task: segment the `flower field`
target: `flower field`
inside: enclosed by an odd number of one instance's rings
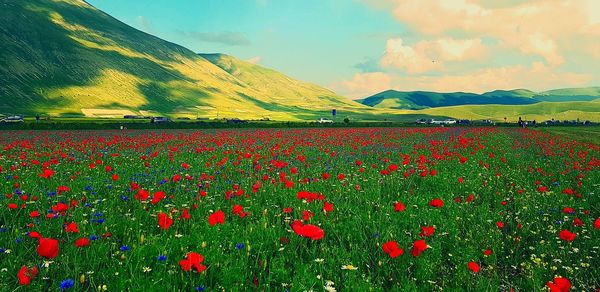
[[[270,291],[468,290],[475,291],[598,291],[600,287],[600,147],[533,130],[484,128],[359,128],[347,129],[224,130],[0,132],[0,290],[183,291],[259,290]]]

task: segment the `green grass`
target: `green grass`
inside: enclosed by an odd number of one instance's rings
[[[565,138],[582,142],[586,142],[593,143],[600,146],[600,127],[545,127],[540,130],[553,134],[558,135]]]
[[[193,290],[203,286],[205,291],[226,290],[297,291],[322,290],[330,280],[338,291],[400,290],[407,291],[447,290],[452,291],[540,291],[557,276],[569,278],[575,291],[596,291],[600,286],[599,254],[600,232],[592,226],[600,214],[600,199],[597,195],[600,173],[596,166],[586,167],[600,158],[599,148],[567,141],[539,131],[476,127],[468,128],[283,129],[127,131],[56,131],[52,132],[0,131],[1,166],[0,205],[0,290],[58,290],[62,280],[74,279],[74,291],[120,290]],[[316,241],[294,234],[289,223],[302,217],[305,210],[315,214],[308,222],[324,229],[324,238]],[[59,241],[59,256],[48,261],[36,253],[37,240],[26,235],[33,230]],[[183,272],[179,264],[189,251],[203,254],[206,272]],[[131,181],[150,192],[164,191],[167,198],[155,204],[135,199]],[[23,265],[40,268],[28,287],[20,288],[16,274]],[[396,241],[405,254],[391,259],[380,247],[387,241]],[[46,219],[47,210],[61,201],[71,205],[68,211],[54,219]],[[162,212],[173,215],[174,223],[167,231],[159,228],[156,215]],[[225,225],[210,226],[206,218],[217,209],[225,212]],[[323,200],[309,201],[297,199],[299,190],[323,194]],[[423,238],[429,247],[419,256],[411,255],[412,243]],[[87,248],[75,248],[75,239],[96,236]],[[559,239],[559,231],[567,229],[577,234],[572,242]],[[240,204],[248,214],[244,219],[232,213],[233,204]],[[66,233],[63,224],[76,221],[79,233]],[[422,226],[435,226],[435,233],[429,237],[419,235]],[[39,177],[45,162],[55,175],[48,179]],[[444,200],[444,206],[436,209],[428,204],[434,197]],[[466,265],[473,260],[482,267],[478,273],[471,272]],[[394,202],[404,202],[405,212],[394,212]],[[190,220],[179,220],[184,208],[189,208]],[[323,212],[324,200],[335,205],[329,213]],[[245,193],[226,198],[227,193],[241,188]],[[61,185],[70,187],[68,192],[52,194]],[[393,164],[399,166],[397,171],[381,174]],[[33,210],[41,212],[39,220],[29,217]],[[572,226],[576,217],[582,220],[583,226]],[[573,208],[574,214],[563,213],[565,207]],[[358,270],[341,269],[350,264]],[[293,210],[289,214],[282,212],[287,206]],[[199,196],[199,190],[206,190],[206,197]],[[483,255],[486,248],[493,252],[488,256]],[[573,196],[562,193],[572,188]],[[286,179],[294,183],[286,188]],[[474,200],[466,202],[471,193]]]

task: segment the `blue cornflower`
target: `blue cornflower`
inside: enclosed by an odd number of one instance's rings
[[[89,191],[91,191],[93,189],[91,185],[89,185],[85,187],[84,190]]]
[[[16,238],[15,242],[18,244],[22,242],[22,239],[20,238]]]
[[[126,245],[124,245],[120,247],[121,252],[122,251],[126,251],[130,250],[130,247]]]
[[[237,243],[235,247],[236,247],[236,249],[240,250],[244,248],[246,246],[242,243]]]
[[[98,239],[99,238],[95,235],[91,235],[90,237],[89,235],[89,240],[94,241]]]
[[[104,218],[100,218],[102,219],[92,220],[91,221],[96,223],[101,224],[105,222],[105,219]]]
[[[19,189],[15,189],[14,193],[17,195],[22,195],[22,191]]]
[[[94,213],[94,216],[97,217],[102,217],[103,215],[103,213],[102,212],[101,212]]]
[[[167,181],[163,179],[163,180],[160,181],[159,184],[162,185],[166,183]]]
[[[379,238],[381,236],[380,233],[376,232],[372,234],[372,237],[377,238]]]
[[[0,249],[0,254],[4,253],[5,251],[5,249],[1,248]]]
[[[121,199],[124,201],[129,201],[129,197],[125,196],[126,195],[121,195]]]
[[[62,281],[61,281],[60,285],[60,289],[63,290],[71,288],[74,286],[74,280],[72,279],[67,279]]]
[[[1,233],[7,232],[7,228],[5,227],[1,227],[0,230]]]
[[[159,255],[157,259],[159,260],[157,261],[164,261],[168,258],[167,257],[166,255]]]
[[[205,289],[205,285],[201,285],[201,286],[195,288],[197,292],[198,291],[204,291]]]
[[[48,192],[47,195],[50,196],[54,196],[58,193],[53,191],[52,192]]]

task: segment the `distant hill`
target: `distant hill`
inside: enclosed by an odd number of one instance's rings
[[[398,109],[412,109],[416,110],[420,109],[466,105],[486,105],[490,104],[501,105],[522,105],[533,104],[541,102],[563,102],[586,101],[592,101],[600,99],[600,87],[592,87],[588,88],[580,88],[552,90],[538,93],[526,89],[506,90],[497,90],[481,94],[467,93],[462,92],[444,93],[421,91],[412,91],[408,92],[391,90],[384,91],[374,95],[358,101],[366,105],[377,108]]]
[[[336,107],[351,112],[369,108],[318,86],[299,81],[274,71],[224,55],[199,55],[185,48],[132,28],[81,0],[0,0],[0,110],[2,114],[39,114],[86,116],[119,116],[125,114],[154,114],[184,116],[258,118],[267,117],[272,119],[295,120],[316,117]]]

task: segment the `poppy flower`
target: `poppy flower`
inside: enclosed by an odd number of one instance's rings
[[[417,257],[418,256],[428,248],[427,244],[426,244],[425,240],[418,240],[414,242],[413,245],[411,253],[412,253],[413,257]]]
[[[437,199],[432,199],[429,203],[430,206],[432,207],[439,208],[443,207],[443,200],[436,198]]]
[[[189,213],[189,209],[188,208],[184,208],[183,210],[182,208],[182,212],[180,216],[180,219],[184,219],[189,220],[191,217]]]
[[[547,286],[549,287],[551,292],[566,292],[570,291],[571,287],[571,283],[567,278],[557,277],[555,277],[553,282],[547,282]]]
[[[220,210],[217,211],[213,213],[214,214],[209,215],[208,220],[209,224],[212,226],[219,224],[223,225],[225,221],[224,220],[224,212]]]
[[[17,275],[19,280],[20,285],[25,286],[29,285],[32,279],[36,276],[38,272],[38,268],[35,266],[31,268],[26,267],[28,266],[23,265],[19,271]]]
[[[166,230],[168,230],[171,226],[173,223],[173,219],[171,218],[166,214],[162,212],[158,214],[158,223],[161,229]]]
[[[137,200],[144,201],[148,199],[149,197],[149,192],[146,190],[142,189],[138,189],[138,190],[135,196],[133,197]]]
[[[435,227],[433,226],[424,226],[422,227],[421,228],[421,233],[420,231],[419,236],[424,237],[428,237],[432,235],[433,235],[434,231],[435,231]]]
[[[404,212],[406,208],[404,204],[401,202],[398,202],[394,203],[394,211],[397,212]]]
[[[576,235],[576,234],[571,232],[568,230],[561,230],[559,234],[559,236],[562,240],[567,241],[572,241],[575,239]]]
[[[599,228],[600,230],[600,217],[596,219],[594,223],[594,229],[598,230]]]
[[[43,172],[39,174],[39,178],[40,177],[47,179],[51,178],[54,174],[55,172],[52,170],[47,168],[43,170]]]
[[[41,238],[40,237],[37,249],[38,256],[39,255],[45,258],[50,259],[54,258],[58,256],[59,249],[58,240],[49,238]]]
[[[288,214],[292,212],[292,208],[290,207],[287,207],[283,208],[283,213],[284,213]]]
[[[233,208],[232,213],[237,215],[241,218],[247,217],[248,213],[245,213],[242,206],[238,204],[237,204],[233,206]]]
[[[77,233],[79,232],[77,224],[74,222],[69,222],[65,227],[65,231],[68,233]]]
[[[89,242],[90,242],[88,238],[83,237],[78,239],[75,242],[75,246],[79,248],[84,247],[85,247],[89,246]]]
[[[485,257],[486,256],[490,256],[492,254],[492,250],[488,249],[487,248],[484,252]]]
[[[324,231],[320,228],[317,226],[310,224],[304,224],[299,220],[295,220],[291,225],[292,228],[294,232],[300,236],[309,238],[313,240],[318,240],[322,239],[324,235]]]
[[[190,271],[193,267],[198,273],[202,273],[206,270],[206,266],[201,263],[205,260],[201,254],[194,252],[189,252],[186,256],[186,258],[181,260],[180,261],[179,263],[183,271]]]
[[[306,210],[304,210],[302,216],[304,221],[309,221],[312,216],[313,218],[314,214],[314,213],[310,211]]]
[[[398,247],[398,245],[396,241],[389,241],[385,243],[382,246],[383,251],[387,254],[392,258],[395,258],[402,255],[404,252],[404,250],[403,249]]]
[[[480,267],[479,264],[476,263],[472,261],[468,263],[468,267],[470,271],[471,270],[474,273],[478,273],[480,271]]]
[[[153,198],[151,201],[151,204],[155,205],[159,203],[159,202],[165,198],[165,193],[162,191],[158,191],[154,193]]]
[[[324,203],[323,210],[325,212],[332,212],[334,207],[334,204],[330,203],[325,201]]]
[[[503,229],[505,225],[503,222],[498,221],[497,223],[496,221],[496,225],[498,229]]]

